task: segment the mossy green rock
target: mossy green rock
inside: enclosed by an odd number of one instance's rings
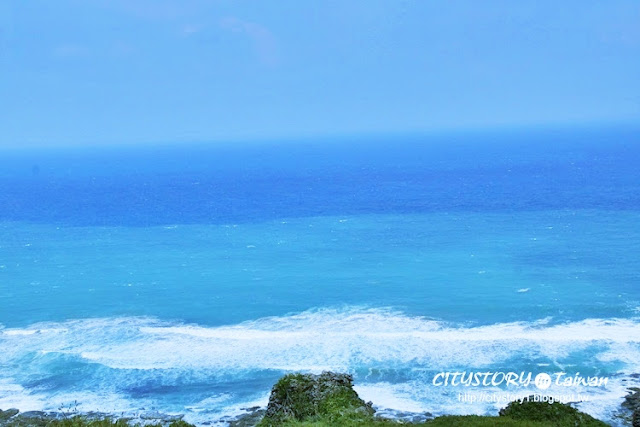
[[[353,379],[351,375],[328,372],[324,372],[320,375],[304,374],[294,374],[286,375],[277,382],[272,389],[267,410],[259,426],[277,426],[288,421],[301,421],[321,418],[326,421],[339,423],[350,418],[368,418],[373,416],[374,410],[371,403],[364,402],[353,389]]]
[[[532,396],[521,403],[517,401],[511,403],[499,412],[500,416],[508,417],[515,420],[524,420],[541,422],[558,427],[580,426],[591,427],[605,427],[609,425],[579,411],[571,406],[557,402],[552,403],[540,402],[535,402]]]

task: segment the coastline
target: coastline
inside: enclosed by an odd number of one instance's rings
[[[578,410],[570,403],[540,401],[532,396],[520,402],[511,402],[499,411],[498,416],[460,415],[433,415],[427,412],[421,413],[399,412],[392,417],[379,415],[374,408],[373,403],[362,400],[353,388],[353,377],[347,374],[324,372],[318,375],[308,374],[287,374],[273,386],[267,407],[256,406],[242,409],[246,413],[233,417],[225,417],[195,424],[184,420],[185,414],[168,414],[155,411],[148,411],[135,414],[113,414],[92,411],[84,412],[77,411],[77,406],[57,411],[30,411],[22,412],[14,408],[0,410],[0,426],[5,427],[74,427],[143,426],[166,427],[218,426],[241,427],[265,427],[306,425],[307,421],[319,426],[329,425],[380,426],[388,425],[435,426],[454,424],[461,426],[507,425],[516,426],[572,425],[579,426],[628,426],[637,427],[640,423],[640,387],[630,387],[624,401],[615,411],[615,419],[605,422],[594,418]],[[557,423],[548,424],[553,417],[559,417]]]

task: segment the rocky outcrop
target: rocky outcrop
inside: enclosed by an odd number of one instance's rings
[[[625,408],[629,409],[632,413],[631,418],[632,427],[640,427],[640,388],[636,387],[631,387],[633,388],[629,388],[629,395],[625,396],[625,400],[622,404]]]
[[[353,380],[352,375],[329,372],[324,372],[320,375],[304,374],[294,374],[286,375],[277,382],[272,389],[267,409],[260,426],[276,426],[288,420],[303,420],[321,417],[325,420],[338,422],[339,418],[352,416],[357,417],[372,417],[375,411],[371,402],[364,402],[353,389]]]

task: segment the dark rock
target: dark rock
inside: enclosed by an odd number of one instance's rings
[[[87,418],[92,419],[98,419],[113,418],[113,415],[108,413],[102,412],[92,411],[87,412],[83,415]]]
[[[155,420],[165,422],[169,422],[178,421],[182,419],[185,415],[170,415],[162,413],[157,411],[152,411],[154,412],[149,412],[141,414],[140,418],[144,420]]]
[[[375,411],[371,403],[364,402],[353,389],[353,380],[352,375],[329,372],[324,372],[320,375],[304,374],[293,374],[287,375],[279,380],[272,389],[267,409],[264,418],[263,425],[278,425],[289,420],[301,420],[317,416],[327,417],[330,421],[333,417],[344,416],[347,412],[372,417]]]
[[[14,416],[8,423],[11,425],[21,426],[38,427],[45,427],[55,420],[57,416],[53,415],[53,416],[42,411],[27,411]]]
[[[42,411],[28,411],[20,414],[21,419],[22,418],[48,418],[48,414]]]
[[[157,420],[162,419],[163,416],[164,415],[158,412],[147,412],[140,415],[140,418],[144,420]]]
[[[625,398],[625,400],[622,404],[622,406],[631,411],[631,423],[633,427],[640,427],[640,388],[636,387],[632,387],[628,389],[629,393]]]
[[[254,427],[258,425],[263,418],[267,410],[261,409],[258,407],[254,407],[252,408],[247,408],[251,411],[249,413],[241,415],[241,416],[234,420],[229,421],[229,427]]]
[[[640,410],[640,388],[636,387],[632,387],[628,389],[629,393],[625,398],[625,400],[621,405],[632,411]]]

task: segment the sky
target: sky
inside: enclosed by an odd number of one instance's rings
[[[362,134],[424,132],[454,129],[640,123],[640,1],[636,0],[450,0],[273,0],[1,0],[0,5],[0,147],[111,144],[293,138]]]

